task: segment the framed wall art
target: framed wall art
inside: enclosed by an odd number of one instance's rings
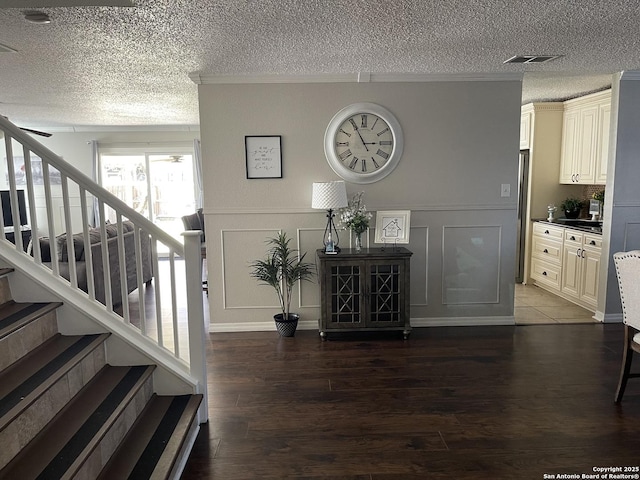
[[[271,136],[245,136],[246,172],[247,179],[272,178],[282,178],[281,136],[277,135]]]
[[[400,211],[378,211],[376,214],[375,239],[375,243],[405,244],[409,243],[410,224],[410,210],[402,210]]]

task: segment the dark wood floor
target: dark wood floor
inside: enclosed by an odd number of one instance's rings
[[[507,327],[435,328],[414,329],[409,341],[359,336],[320,342],[316,331],[299,331],[294,338],[279,338],[275,332],[211,334],[209,346],[210,423],[201,430],[182,479],[307,479],[392,480],[433,479],[543,479],[545,474],[593,474],[594,467],[637,467],[640,463],[640,379],[632,379],[620,407],[613,403],[621,356],[622,325],[585,324],[581,325],[542,325]]]

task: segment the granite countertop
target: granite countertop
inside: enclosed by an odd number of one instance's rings
[[[574,219],[558,218],[550,222],[546,219],[534,219],[535,222],[545,223],[558,226],[570,228],[581,231],[597,234],[602,234],[602,221],[594,221],[587,219]]]

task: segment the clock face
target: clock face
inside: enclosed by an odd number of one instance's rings
[[[356,183],[371,183],[377,181],[391,173],[399,161],[402,151],[402,134],[399,123],[389,111],[378,105],[363,103],[349,106],[337,113],[331,121],[325,133],[325,154],[332,169],[345,180]]]

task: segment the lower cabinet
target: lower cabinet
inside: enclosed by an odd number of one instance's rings
[[[405,248],[389,248],[384,250],[380,249],[364,249],[359,252],[352,249],[343,249],[338,255],[326,254],[321,250],[316,251],[320,262],[319,276],[321,291],[321,317],[319,321],[319,330],[321,338],[325,339],[328,332],[400,330],[406,339],[411,331],[410,320],[409,293],[410,281],[410,258],[412,253]]]
[[[543,223],[535,223],[533,231],[531,270],[531,276],[536,284],[573,302],[592,311],[597,309],[598,288],[602,240],[601,235],[588,233],[563,227],[553,226]]]
[[[601,237],[567,229],[565,235],[562,264],[563,266],[561,288],[563,294],[574,298],[579,303],[593,310],[597,308],[598,281],[600,265],[601,249]]]

